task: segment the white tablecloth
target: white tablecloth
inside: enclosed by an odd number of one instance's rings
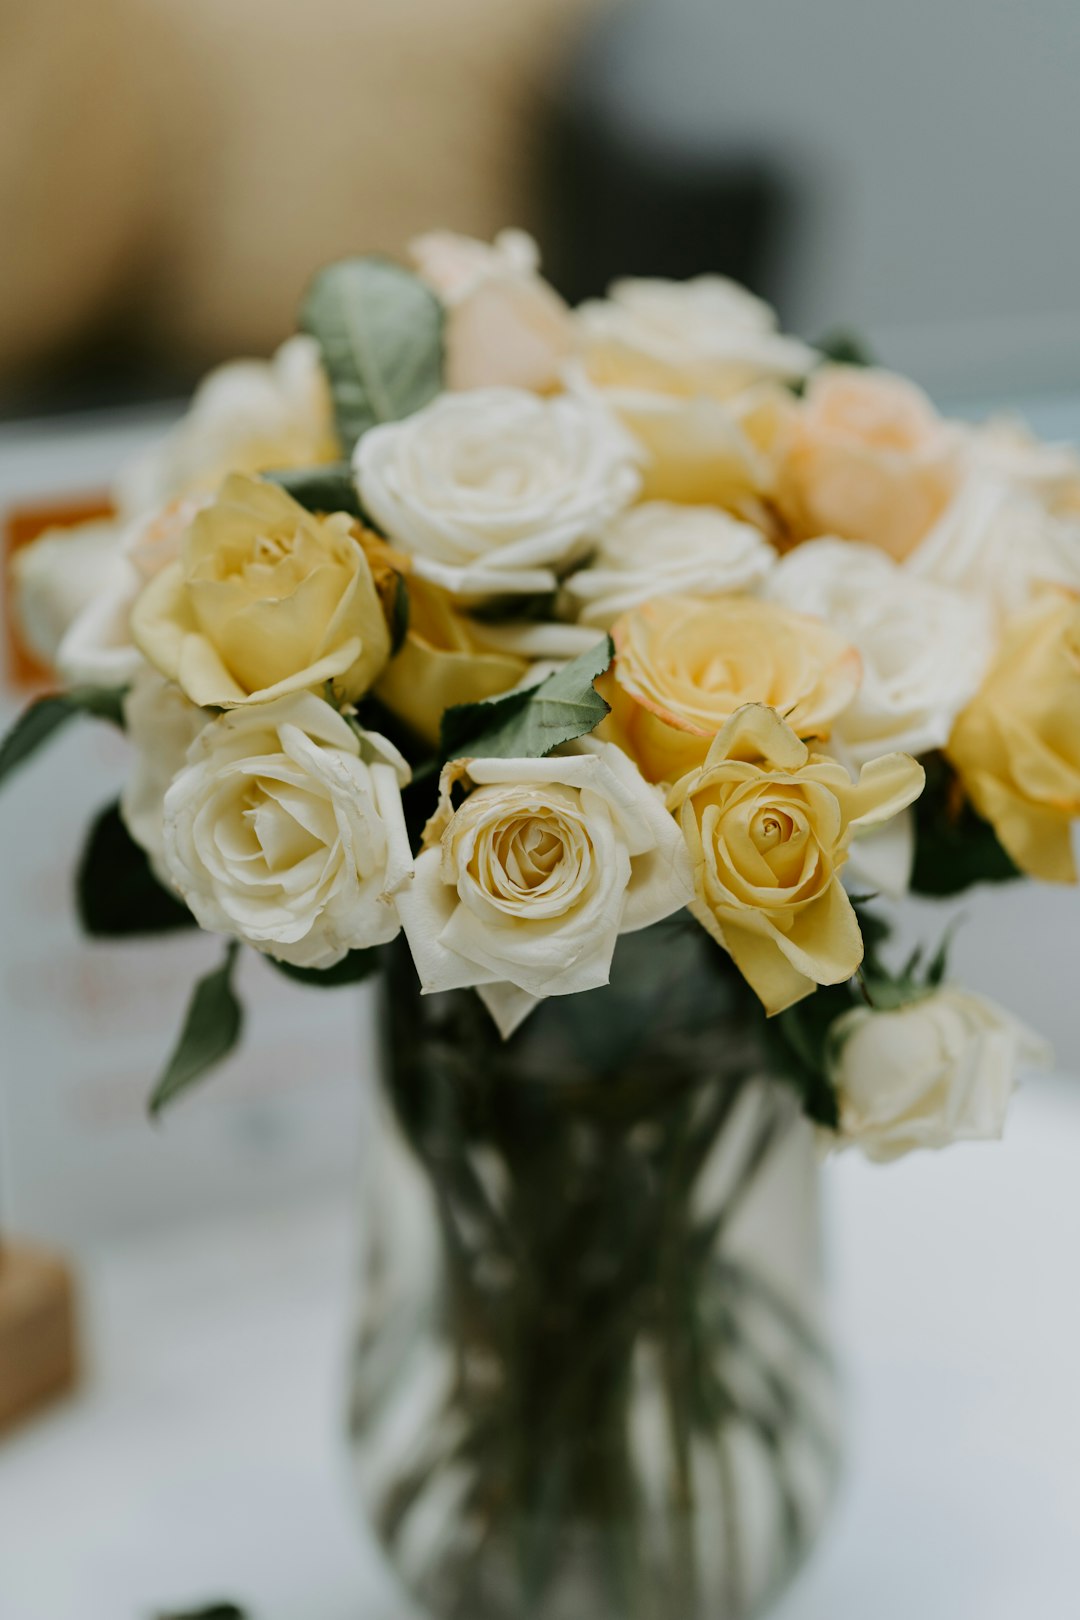
[[[86,1264],[83,1281],[92,1363],[81,1395],[0,1443],[0,1615],[5,1620],[146,1620],[158,1610],[227,1596],[249,1607],[254,1620],[400,1620],[406,1614],[355,1519],[341,1434],[352,1251],[352,1211],[343,1195],[262,1216],[111,1244]],[[846,1485],[826,1539],[776,1620],[1060,1620],[1077,1613],[1077,1529],[1080,1524],[1080,1325],[1076,1252],[1080,1226],[1080,1082],[1033,1082],[1017,1101],[1005,1145],[963,1148],[877,1170],[849,1156],[826,1167],[827,1209],[839,1334],[849,1362],[850,1456]]]

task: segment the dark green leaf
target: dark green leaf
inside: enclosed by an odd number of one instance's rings
[[[869,367],[875,364],[874,357],[864,339],[856,333],[848,329],[841,328],[832,330],[820,341],[813,345],[821,355],[825,362],[860,367]]]
[[[357,519],[367,521],[348,463],[341,462],[308,468],[266,471],[262,476],[280,487],[308,511],[325,513],[344,512]]]
[[[73,717],[79,714],[87,714],[122,726],[123,689],[84,686],[38,699],[26,709],[0,743],[0,782],[25,762]]]
[[[610,709],[594,688],[595,679],[609,667],[615,650],[609,636],[533,687],[475,704],[457,706],[447,710],[442,719],[442,749],[446,758],[467,757],[541,758],[563,743],[593,731]]]
[[[318,274],[307,291],[300,313],[300,327],[317,339],[329,378],[339,434],[347,455],[365,432],[378,423],[401,419],[419,410],[442,390],[444,312],[437,298],[415,274],[380,258],[355,258],[332,264]]]
[[[378,969],[380,959],[378,949],[351,950],[336,966],[323,970],[299,967],[268,956],[266,960],[283,975],[299,983],[322,988],[332,988],[360,983]]]
[[[157,1620],[246,1620],[245,1612],[234,1604],[224,1602],[212,1604],[193,1611],[173,1612],[159,1616]]]
[[[980,882],[1004,882],[1021,876],[1009,854],[1002,848],[992,827],[965,801],[958,802],[956,775],[941,754],[926,758],[926,787],[913,807],[916,823],[916,848],[911,887],[915,892],[934,897],[950,897]]]
[[[947,975],[949,958],[956,933],[964,920],[962,916],[953,919],[943,933],[940,943],[926,970],[925,980],[928,987],[937,988],[943,983]]]
[[[114,938],[167,932],[198,926],[186,905],[159,884],[142,849],[134,843],[121,818],[117,803],[104,808],[93,823],[80,859],[76,880],[78,913],[81,926],[91,937]]]
[[[811,1119],[830,1128],[838,1125],[838,1106],[836,1096],[828,1077],[826,1055],[829,1033],[836,1019],[859,1003],[855,980],[840,985],[820,987],[811,995],[767,1022],[765,1031],[773,1044],[779,1073],[790,1080],[802,1097],[805,1109]]]
[[[243,1023],[243,1011],[232,987],[231,979],[238,948],[237,941],[230,941],[221,966],[199,980],[195,987],[178,1042],[150,1099],[150,1113],[156,1116],[179,1095],[230,1054],[240,1039]]]

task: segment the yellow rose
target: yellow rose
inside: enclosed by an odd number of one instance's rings
[[[531,663],[527,657],[483,646],[481,626],[456,609],[448,593],[414,575],[409,577],[409,626],[403,645],[381,674],[375,693],[382,703],[427,743],[438,744],[441,717],[445,709],[458,704],[478,702],[510,690],[523,677]]]
[[[388,551],[407,578],[410,605],[408,629],[403,644],[384,671],[375,689],[378,699],[426,742],[438,744],[443,711],[454,705],[477,702],[503,694],[527,678],[534,679],[588,650],[602,635],[595,628],[553,621],[525,619],[493,621],[468,615],[448,592],[409,571],[409,560]]]
[[[800,737],[827,738],[831,724],[852,700],[861,680],[861,661],[855,649],[821,621],[757,599],[735,596],[701,599],[673,596],[658,598],[622,616],[612,629],[617,656],[597,687],[613,710],[602,730],[631,754],[648,780],[673,782],[704,760],[713,738],[736,711],[748,703],[765,704],[781,713]]]
[[[830,536],[873,543],[900,561],[912,552],[945,510],[957,487],[956,441],[953,431],[939,418],[922,392],[906,379],[869,368],[827,366],[814,373],[803,401],[791,403],[778,472],[777,500],[796,540]]]
[[[1043,880],[1076,883],[1077,868],[1071,840],[1071,821],[1080,816],[1080,597],[1054,592],[1011,624],[998,656],[979,692],[958,718],[946,750],[976,810],[990,822],[1003,846],[1020,869]]]
[[[857,919],[839,878],[853,835],[904,810],[922,791],[924,771],[909,755],[891,754],[867,763],[856,783],[836,761],[813,754],[772,709],[756,704],[739,709],[716,737],[701,768],[686,775],[668,794],[668,807],[679,819],[691,856],[696,894],[690,910],[729,954],[771,1017],[812,992],[816,985],[841,983],[852,977],[862,960],[863,945]]]
[[[780,391],[765,383],[730,401],[654,393],[644,390],[607,388],[594,390],[648,453],[642,467],[642,499],[713,505],[756,520],[767,509],[760,505],[772,497],[775,467],[770,452],[781,410]]]
[[[226,480],[217,498],[198,512],[183,538],[180,557],[152,580],[136,601],[131,618],[132,639],[146,658],[198,705],[228,708],[262,702],[330,682],[340,700],[355,700],[369,688],[387,661],[391,645],[388,627],[357,526],[346,514],[314,517],[277,486],[235,473]]]

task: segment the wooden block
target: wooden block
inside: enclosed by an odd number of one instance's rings
[[[74,1290],[70,1272],[61,1260],[38,1249],[5,1243],[0,1250],[0,1432],[74,1386],[77,1365]]]

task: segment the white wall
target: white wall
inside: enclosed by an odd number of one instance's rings
[[[634,0],[624,10],[607,86],[608,103],[661,139],[769,153],[804,190],[781,293],[785,315],[810,336],[843,322],[865,329],[885,358],[948,395],[1030,387],[1070,387],[1080,383],[1080,16],[1075,0],[910,0],[891,5],[842,0]]]

